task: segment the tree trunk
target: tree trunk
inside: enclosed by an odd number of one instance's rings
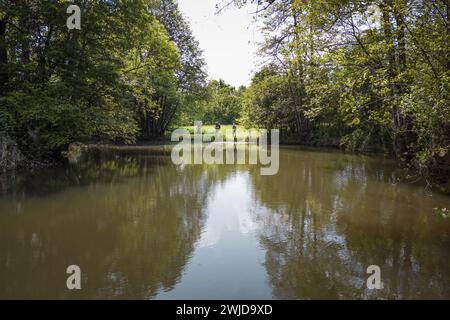
[[[397,59],[398,71],[401,77],[396,79],[395,88],[397,97],[394,100],[396,104],[400,102],[401,97],[405,94],[405,86],[407,81],[406,76],[407,64],[406,33],[406,29],[404,13],[406,12],[408,0],[398,0],[393,8],[394,15],[396,22],[396,38],[398,44],[397,48]],[[413,141],[412,133],[413,125],[411,116],[404,111],[397,107],[398,115],[398,124],[402,132],[399,138],[399,142],[401,151],[408,151],[408,145]]]
[[[5,19],[0,20],[0,94],[2,95],[6,93],[7,83],[9,79],[8,68],[8,61],[6,41],[6,27],[7,17],[3,18]]]
[[[395,42],[393,34],[391,18],[392,6],[392,0],[384,0],[381,6],[382,12],[382,24],[385,40],[388,47],[387,54],[388,65],[387,70],[389,93],[389,101],[392,105],[393,143],[393,150],[395,155],[399,156],[401,152],[401,148],[399,140],[400,118],[399,110],[396,99],[396,87],[395,83],[396,77],[396,65]]]

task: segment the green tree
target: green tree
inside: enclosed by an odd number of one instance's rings
[[[173,117],[173,111],[167,116],[163,111],[166,105],[179,105],[181,89],[177,85],[181,82],[177,76],[182,64],[180,51],[166,29],[150,9],[154,4],[153,0],[75,1],[82,11],[82,30],[68,30],[66,23],[67,1],[28,0],[12,1],[0,1],[0,133],[16,141],[21,151],[30,159],[52,157],[73,141],[107,140],[111,141],[133,142],[140,133],[151,135],[162,132]],[[150,115],[158,121],[158,130],[148,120]]]
[[[269,59],[275,74],[265,77],[261,83],[256,76],[247,94],[244,115],[248,125],[273,126],[275,120],[281,123],[285,132],[294,133],[298,142],[308,144],[330,144],[356,151],[378,150],[388,152],[412,165],[428,178],[446,181],[450,175],[449,98],[449,5],[448,1],[398,0],[369,0],[365,1],[349,0],[330,1],[324,0],[268,0],[264,1],[248,1],[257,4],[256,15],[263,19],[266,38],[261,50]],[[282,93],[278,88],[283,81],[287,90]],[[288,114],[281,114],[280,101]],[[239,6],[245,5],[247,1],[234,1]]]

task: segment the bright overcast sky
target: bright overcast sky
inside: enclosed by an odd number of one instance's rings
[[[258,44],[262,41],[256,25],[252,20],[252,9],[250,6],[239,9],[233,7],[226,10],[217,15],[215,6],[221,0],[178,0],[179,6],[184,15],[189,22],[195,38],[199,41],[201,49],[204,51],[204,57],[207,63],[208,72],[210,79],[222,79],[226,82],[234,86],[249,85],[252,75],[258,64],[256,56]]]

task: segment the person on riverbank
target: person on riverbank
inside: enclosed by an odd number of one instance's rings
[[[232,125],[232,133],[233,139],[236,143],[237,141],[237,126],[234,122]]]
[[[215,127],[215,132],[216,136],[218,136],[220,132],[221,126],[219,122],[216,122]]]

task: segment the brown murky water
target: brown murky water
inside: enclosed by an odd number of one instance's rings
[[[277,176],[261,176],[259,168],[245,165],[198,166],[174,166],[168,156],[137,152],[96,152],[87,156],[82,162],[28,176],[1,177],[3,193],[0,198],[0,298],[115,299],[351,299],[370,298],[406,299],[425,298],[450,299],[450,221],[440,218],[433,208],[450,208],[450,197],[426,192],[423,187],[397,183],[397,173],[392,162],[382,159],[328,152],[291,149],[282,149],[280,153],[280,170]],[[82,273],[82,291],[69,291],[66,287],[66,267],[73,264],[80,266]],[[380,265],[384,289],[368,290],[366,268],[371,265]]]

